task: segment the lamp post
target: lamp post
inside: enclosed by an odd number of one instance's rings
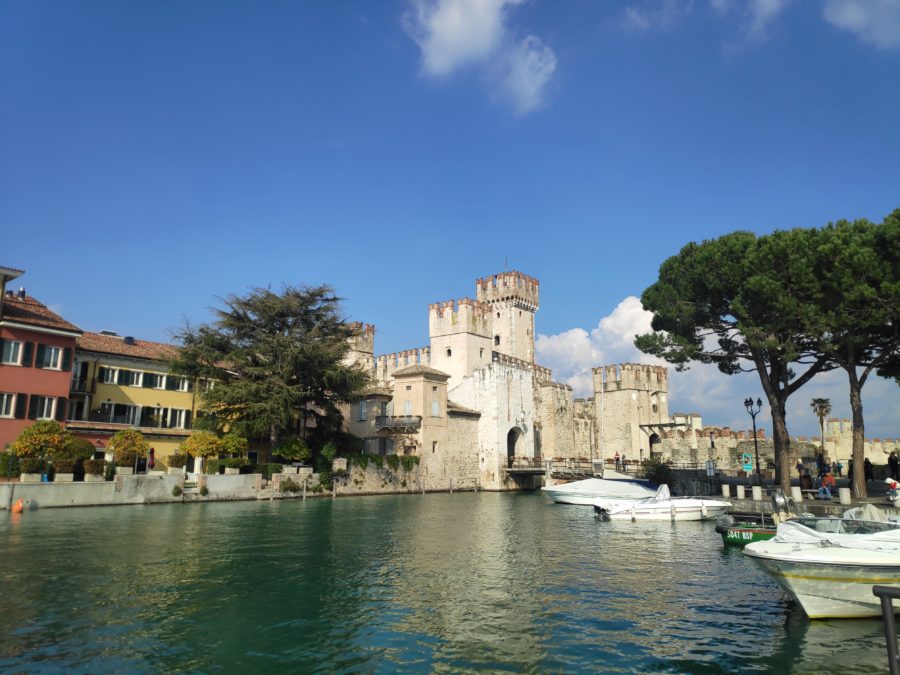
[[[759,457],[757,436],[755,420],[757,414],[761,411],[762,403],[761,399],[758,398],[755,403],[755,409],[753,399],[748,397],[744,402],[745,407],[752,419],[753,434],[755,451],[756,471],[759,485],[762,485]]]

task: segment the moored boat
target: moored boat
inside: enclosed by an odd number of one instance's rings
[[[671,497],[668,486],[662,485],[651,499],[637,500],[623,500],[611,507],[601,502],[594,502],[594,510],[600,518],[606,520],[661,521],[667,520],[684,521],[715,520],[731,507],[731,502],[695,497]]]
[[[775,536],[777,530],[774,525],[763,525],[758,523],[736,522],[730,525],[717,522],[716,527],[716,531],[722,536],[724,545],[743,546],[755,542],[768,540]]]
[[[648,481],[629,477],[623,474],[607,471],[602,478],[593,478],[550,486],[541,487],[541,492],[557,503],[581,505],[591,505],[597,498],[605,498],[619,500],[639,500],[653,497],[657,489],[656,485]]]
[[[873,584],[900,587],[900,528],[894,523],[837,519],[804,518],[779,524],[776,536],[769,540],[751,543],[744,547],[744,553],[795,598],[811,619],[830,618],[857,618],[881,615],[880,601],[872,592]]]

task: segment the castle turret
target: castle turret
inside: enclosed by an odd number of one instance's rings
[[[456,301],[440,302],[429,305],[429,332],[431,344],[431,366],[450,375],[448,386],[451,390],[465,377],[471,375],[475,369],[485,366],[491,362],[491,343],[492,329],[491,306],[465,297]]]
[[[539,306],[539,280],[517,271],[509,271],[476,280],[476,300],[490,305],[492,313],[492,350],[534,364],[534,316]]]
[[[375,325],[357,322],[352,325],[355,330],[355,334],[350,338],[349,343],[350,348],[345,357],[345,362],[350,365],[357,364],[365,370],[369,375],[374,375],[375,364],[374,353]]]

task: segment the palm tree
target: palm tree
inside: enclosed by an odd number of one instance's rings
[[[831,413],[832,409],[830,399],[826,398],[813,398],[811,401],[811,407],[819,421],[821,433],[821,445],[822,451],[824,454],[824,423],[827,416]]]

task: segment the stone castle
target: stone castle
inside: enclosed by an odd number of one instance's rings
[[[419,455],[421,489],[469,488],[496,490],[533,488],[543,483],[545,463],[577,460],[612,467],[616,453],[631,466],[652,457],[682,465],[703,466],[709,460],[725,471],[739,471],[748,454],[758,445],[763,469],[772,460],[773,448],[760,429],[754,445],[753,432],[703,426],[699,413],[668,413],[668,370],[664,367],[630,363],[593,367],[593,397],[575,398],[571,386],[554,381],[551,370],[535,363],[535,315],[540,305],[539,281],[519,271],[509,271],[475,280],[475,300],[467,297],[428,305],[429,346],[375,356],[375,326],[361,323],[348,358],[370,373],[371,386],[346,414],[347,429],[365,441],[367,453],[379,455]],[[849,451],[849,431],[830,423],[825,453],[846,463]],[[882,448],[895,449],[893,440],[866,444],[874,462],[883,463]],[[812,457],[814,446],[801,437],[792,446],[797,457]]]

